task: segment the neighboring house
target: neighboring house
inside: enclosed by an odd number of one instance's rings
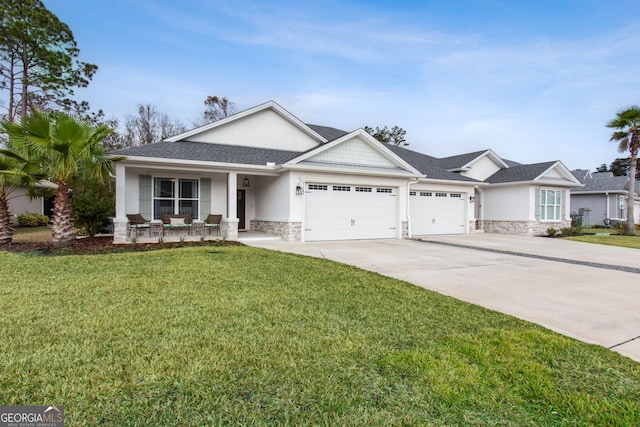
[[[116,217],[114,221],[114,241],[122,243],[129,241],[127,214],[139,213],[149,219],[158,219],[164,214],[187,214],[202,221],[209,214],[222,214],[221,234],[229,239],[236,239],[240,230],[257,230],[281,236],[284,240],[303,241],[388,238],[406,238],[417,235],[474,233],[478,230],[532,235],[544,234],[547,228],[561,228],[570,225],[568,199],[569,188],[581,184],[560,161],[525,165],[502,159],[490,149],[441,159],[403,148],[380,143],[362,129],[348,132],[329,127],[306,124],[274,102],[269,102],[157,143],[113,151],[113,155],[126,156],[125,160],[116,163]]]
[[[583,226],[600,225],[609,225],[613,221],[626,221],[629,184],[629,178],[625,176],[614,176],[612,172],[598,172],[592,173],[587,170],[575,170],[571,172],[584,186],[571,188],[571,198],[570,205],[572,214],[583,215]],[[634,201],[634,223],[640,223],[640,181],[636,181]]]
[[[52,214],[53,201],[53,197],[41,197],[31,198],[26,189],[18,188],[11,192],[8,201],[9,212],[11,213],[11,222],[16,225],[17,221],[17,216],[26,213],[34,213],[43,214],[51,218]],[[43,181],[41,186],[55,190],[56,185],[47,181]]]

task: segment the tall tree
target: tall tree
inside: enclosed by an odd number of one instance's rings
[[[375,130],[371,127],[365,125],[364,130],[376,139],[381,142],[402,147],[410,145],[406,141],[405,136],[407,131],[397,126],[395,126],[389,130],[386,125],[383,129],[376,127]]]
[[[223,119],[232,115],[236,112],[236,107],[235,103],[230,101],[227,97],[221,97],[215,95],[209,96],[204,100],[205,110],[201,116],[192,121],[193,126],[201,126]]]
[[[605,171],[609,171],[613,173],[614,176],[630,176],[631,158],[627,157],[628,158],[616,158],[608,167]],[[636,168],[636,180],[640,180],[640,168]],[[607,167],[606,165],[603,166]]]
[[[97,70],[96,65],[78,61],[79,50],[71,30],[38,0],[0,0],[0,88],[7,92],[6,108],[8,121],[13,121],[19,116],[23,118],[36,108],[45,110],[64,109],[73,109],[76,102],[71,99],[74,94],[74,88],[87,86]]]
[[[167,138],[186,131],[186,127],[178,120],[172,118],[165,113],[161,113],[153,104],[137,104],[137,114],[128,114],[125,116],[124,131],[122,137],[124,141],[124,146],[129,147],[153,143],[161,141]]]
[[[640,148],[640,107],[636,106],[632,106],[617,113],[616,117],[607,124],[608,128],[616,129],[610,137],[610,141],[618,142],[618,151],[622,153],[627,151],[630,153],[629,186],[627,201],[627,220],[624,235],[635,235],[634,218],[634,213],[635,179],[636,174],[638,149]]]
[[[31,153],[37,158],[43,173],[57,185],[54,201],[52,224],[52,234],[54,245],[58,247],[67,246],[73,239],[71,223],[69,189],[82,179],[91,179],[97,182],[105,182],[113,172],[113,162],[120,159],[106,156],[101,141],[113,130],[105,126],[93,127],[85,121],[77,119],[65,113],[46,113],[35,111],[30,115],[23,118],[19,124],[4,123],[3,125],[9,137],[9,144],[27,144]]]

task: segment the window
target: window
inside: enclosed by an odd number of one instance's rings
[[[198,187],[199,181],[196,179],[154,178],[153,187],[153,219],[160,219],[162,215],[169,214],[175,214],[190,215],[194,219],[199,219],[199,192]]]
[[[540,219],[550,221],[561,220],[562,190],[544,190],[544,189],[540,191]]]
[[[625,197],[624,195],[619,195],[618,198],[619,218],[621,218],[621,219],[625,218],[625,206],[626,202]]]
[[[416,196],[417,194],[418,193],[414,191],[410,191],[410,196]]]
[[[329,186],[325,185],[309,184],[308,187],[309,190],[327,190]]]
[[[460,193],[450,193],[450,197],[453,198],[462,198],[462,194]]]
[[[358,192],[372,192],[372,188],[370,187],[355,187],[355,191]]]
[[[433,193],[431,192],[420,192],[420,196],[427,197],[432,197]]]
[[[447,197],[447,193],[437,192],[435,194],[436,197]]]
[[[333,191],[351,191],[351,187],[349,186],[340,186],[334,185],[333,187]]]
[[[378,188],[376,189],[377,193],[392,193],[392,189],[390,188]]]

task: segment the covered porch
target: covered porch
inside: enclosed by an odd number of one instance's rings
[[[272,169],[262,166],[238,168],[234,170],[201,167],[160,164],[155,163],[129,162],[125,161],[116,163],[116,215],[114,219],[114,243],[135,243],[214,240],[218,239],[237,240],[239,231],[250,231],[256,216],[256,195],[266,183],[276,181],[279,174]],[[142,224],[137,224],[131,218],[135,215],[142,218]],[[211,224],[213,216],[218,218],[218,226]]]

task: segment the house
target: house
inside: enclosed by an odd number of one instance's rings
[[[614,176],[612,172],[592,172],[580,169],[571,171],[584,186],[571,188],[570,201],[571,214],[583,216],[583,226],[600,225],[609,225],[614,221],[626,221],[627,213],[627,202],[629,186],[629,178],[625,176]],[[634,200],[634,223],[640,223],[640,181],[636,181]]]
[[[404,148],[380,143],[362,129],[347,132],[330,127],[306,124],[276,103],[271,101],[213,123],[186,132],[161,142],[113,151],[114,155],[127,157],[116,164],[116,217],[114,221],[114,241],[121,243],[130,242],[127,214],[141,213],[145,218],[158,220],[164,214],[186,214],[201,221],[209,214],[222,214],[221,231],[227,239],[237,239],[239,231],[254,230],[281,236],[286,241],[303,241],[388,238],[396,239],[435,234],[465,234],[483,231],[533,235],[543,234],[548,227],[560,228],[569,225],[568,188],[581,184],[560,161],[528,165],[502,159],[491,149],[444,158],[437,158]]]
[[[50,218],[52,217],[53,201],[53,197],[31,197],[25,188],[17,188],[10,192],[8,200],[8,207],[11,214],[11,224],[17,224],[17,216],[26,213],[34,213],[46,215]],[[37,187],[48,189],[53,192],[57,186],[49,181],[42,181]]]

